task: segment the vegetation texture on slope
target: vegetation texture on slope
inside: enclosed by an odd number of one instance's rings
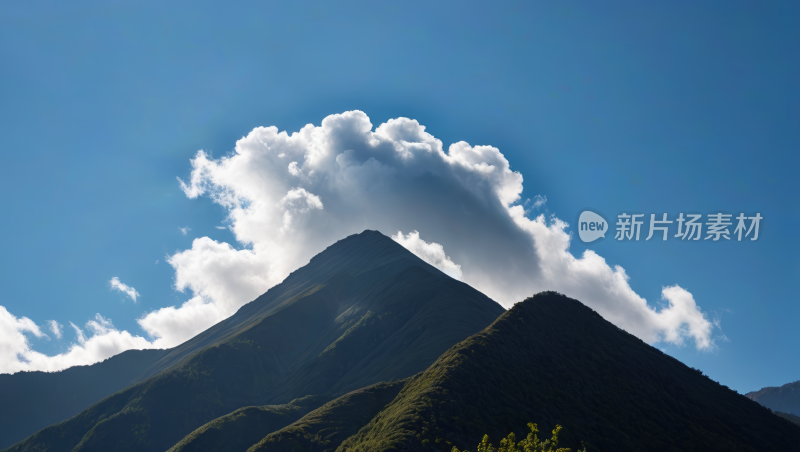
[[[588,450],[615,451],[684,451],[688,450],[729,451],[800,450],[800,428],[773,415],[768,409],[715,382],[604,320],[600,315],[577,301],[549,291],[515,305],[485,330],[454,346],[427,370],[407,383],[396,399],[355,435],[345,440],[338,450],[342,452],[421,451],[475,448],[484,433],[496,439],[512,432],[524,436],[528,420],[536,420],[543,432],[562,424],[561,445],[576,448],[585,440]]]
[[[322,398],[314,396],[308,396],[303,398],[294,400],[290,404],[253,407],[245,407],[209,422],[191,433],[167,452],[242,452],[261,438],[263,431],[274,431],[296,420],[321,404]]]
[[[448,348],[486,327],[505,310],[483,294],[435,269],[389,238],[371,230],[337,242],[258,299],[242,307],[235,315],[169,352],[148,370],[153,376],[108,397],[70,419],[46,428],[7,450],[16,452],[46,450],[51,452],[128,451],[163,452],[206,423],[244,407],[282,404],[313,393],[329,399],[341,394],[382,381],[400,380],[425,370]],[[258,440],[274,430],[258,431]],[[287,418],[285,425],[273,425],[275,430],[294,421]]]
[[[354,434],[395,398],[408,379],[389,383],[380,383],[351,392],[332,401],[313,411],[291,425],[270,434],[247,450],[249,452],[261,451],[280,452],[334,452],[344,439]]]

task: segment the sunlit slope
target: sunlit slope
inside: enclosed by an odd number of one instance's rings
[[[800,428],[771,413],[768,409],[715,382],[604,320],[601,316],[578,301],[548,291],[517,304],[484,331],[447,350],[427,371],[408,382],[396,398],[367,425],[339,447],[338,451],[395,451],[450,450],[452,445],[473,450],[485,432],[496,442],[513,430],[521,438],[527,422],[536,422],[544,433],[560,423],[563,427],[561,446],[574,447],[578,440],[586,441],[590,450],[617,451],[689,451],[731,451],[800,450]]]
[[[248,449],[248,452],[264,451],[277,452],[293,452],[297,451],[320,452],[334,452],[341,442],[357,432],[394,399],[408,380],[407,379],[396,382],[381,383],[353,391],[326,404],[286,427],[270,434]]]
[[[447,276],[414,256],[389,238],[370,230],[335,243],[262,297],[240,309],[238,313],[175,350],[155,368],[164,368],[153,376],[107,398],[68,420],[45,429],[8,450],[91,451],[98,450],[165,451],[202,425],[243,407],[283,404],[308,395],[330,397],[381,381],[402,379],[424,370],[452,345],[483,329],[505,310],[476,290]]]
[[[347,393],[327,403],[288,425],[275,428],[274,422],[262,421],[261,418],[273,417],[278,413],[284,416],[299,413],[298,409],[290,410],[298,401],[289,405],[254,407],[243,408],[214,420],[190,433],[167,452],[242,452],[246,450],[293,451],[333,451],[345,439],[354,434],[370,420],[395,397],[408,379],[379,383]]]
[[[263,431],[275,431],[296,420],[325,401],[319,396],[309,396],[301,399],[296,399],[288,404],[253,407],[245,407],[213,420],[192,432],[167,452],[209,452],[242,451],[261,439]]]

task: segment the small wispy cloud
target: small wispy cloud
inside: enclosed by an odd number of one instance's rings
[[[48,320],[47,323],[50,329],[57,338],[57,339],[61,339],[63,334],[63,326],[56,321],[54,320]]]
[[[547,200],[546,196],[538,195],[537,194],[534,198],[534,202],[532,207],[535,211],[536,210],[540,209],[547,201]]]
[[[123,283],[115,275],[109,282],[111,288],[117,290],[126,294],[136,303],[137,299],[140,295],[134,288]]]
[[[156,266],[159,262],[159,260],[156,260],[155,262]]]
[[[217,229],[224,230],[228,229],[227,227],[223,226],[216,226]]]
[[[181,231],[182,235],[186,236],[190,230],[192,229],[188,227],[180,228],[181,227],[177,228]]]
[[[78,341],[81,344],[85,344],[87,339],[82,329],[80,328],[72,322],[70,322],[71,327],[75,330]]]

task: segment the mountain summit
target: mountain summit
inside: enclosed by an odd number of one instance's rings
[[[242,307],[237,313],[169,352],[146,370],[140,382],[106,398],[68,420],[50,426],[8,449],[12,451],[44,450],[55,451],[165,451],[195,429],[216,418],[246,406],[294,403],[282,411],[286,425],[335,396],[383,381],[401,380],[425,370],[447,349],[487,326],[505,310],[485,295],[432,267],[386,236],[374,231],[365,231],[335,243],[256,300]],[[316,406],[291,401],[311,395]]]
[[[763,407],[618,328],[578,301],[553,292],[544,292],[515,305],[489,327],[450,349],[422,374],[410,380],[395,399],[356,434],[342,443],[337,452],[359,452],[451,450],[453,445],[472,451],[486,433],[496,444],[511,432],[524,439],[528,422],[538,422],[541,432],[548,432],[557,424],[564,426],[561,445],[575,449],[585,440],[588,450],[611,451],[800,451],[800,428],[776,416]]]

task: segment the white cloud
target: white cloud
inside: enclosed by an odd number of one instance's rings
[[[420,239],[419,232],[415,231],[410,232],[406,237],[402,232],[398,231],[397,234],[391,236],[391,238],[412,252],[418,257],[442,271],[455,279],[460,280],[462,276],[461,267],[453,262],[445,253],[442,245]]]
[[[111,288],[119,291],[129,296],[135,304],[137,301],[137,299],[140,295],[134,288],[123,283],[115,275],[109,282]]]
[[[534,202],[532,208],[533,210],[537,210],[539,209],[546,204],[547,200],[546,196],[538,195],[537,194],[534,198]]]
[[[216,226],[216,229],[223,230],[229,229],[227,227],[223,226]]]
[[[48,320],[47,323],[50,329],[56,337],[57,339],[61,339],[63,334],[63,326],[56,321],[54,320]]]
[[[142,337],[134,336],[126,331],[118,331],[109,320],[98,314],[84,326],[91,334],[88,338],[83,330],[70,321],[70,325],[75,330],[77,343],[73,343],[67,352],[53,356],[48,356],[33,350],[29,335],[39,339],[47,337],[34,322],[25,317],[18,318],[7,311],[5,307],[0,306],[0,373],[10,373],[35,370],[56,371],[77,365],[86,365],[101,361],[129,349],[153,348],[159,345],[157,341],[153,343]],[[54,321],[48,321],[50,328],[60,338],[55,332],[56,325],[59,332],[63,335],[63,328]]]
[[[179,226],[178,230],[179,229],[182,234],[182,235],[186,236],[191,229],[192,228],[186,227],[180,228]]]
[[[56,370],[74,365],[93,363],[130,348],[162,348],[177,345],[227,317],[277,283],[335,241],[368,228],[379,230],[442,271],[475,287],[507,307],[541,290],[555,290],[584,302],[613,323],[648,342],[662,341],[679,345],[691,340],[698,349],[711,349],[713,327],[688,291],[676,285],[662,288],[663,307],[655,307],[633,291],[624,268],[607,264],[605,259],[590,250],[575,258],[569,251],[571,237],[564,222],[552,216],[531,218],[519,202],[524,181],[497,148],[457,142],[445,151],[441,142],[416,121],[404,118],[390,120],[374,129],[365,113],[354,111],[326,117],[320,126],[307,125],[291,135],[274,127],[258,127],[237,142],[233,153],[216,161],[200,150],[193,159],[190,180],[179,184],[188,197],[208,196],[228,211],[226,221],[237,242],[237,247],[205,237],[193,239],[192,247],[169,256],[167,261],[175,270],[175,289],[192,293],[183,305],[160,308],[137,319],[149,339],[118,330],[99,314],[82,329],[71,323],[78,339],[67,352],[50,358],[32,350],[27,337],[47,337],[32,320],[15,317],[0,306],[0,373],[21,370]],[[138,292],[113,277],[110,285],[137,300]],[[535,196],[532,210],[542,209],[547,197]]]
[[[612,322],[651,343],[659,340],[679,344],[690,338],[698,348],[712,347],[712,326],[687,291],[676,286],[664,288],[663,297],[668,303],[659,309],[631,290],[624,268],[608,265],[603,258],[590,250],[577,258],[569,252],[571,237],[564,222],[554,217],[529,218],[520,201],[523,180],[497,148],[457,142],[447,149],[418,122],[407,118],[392,119],[374,129],[365,113],[354,111],[326,117],[320,126],[308,125],[290,135],[273,127],[258,127],[237,142],[233,154],[216,160],[201,150],[194,156],[190,180],[179,184],[188,197],[207,196],[228,210],[227,222],[243,250],[207,238],[194,240],[192,248],[171,256],[178,289],[189,289],[201,300],[149,314],[141,321],[155,337],[167,337],[156,325],[158,317],[202,319],[204,329],[277,283],[324,248],[344,236],[373,228],[387,234],[433,265],[479,289],[507,307],[539,291],[556,290],[583,301]],[[548,199],[540,194],[533,199],[532,210],[542,209]],[[211,311],[220,314],[212,322]]]

